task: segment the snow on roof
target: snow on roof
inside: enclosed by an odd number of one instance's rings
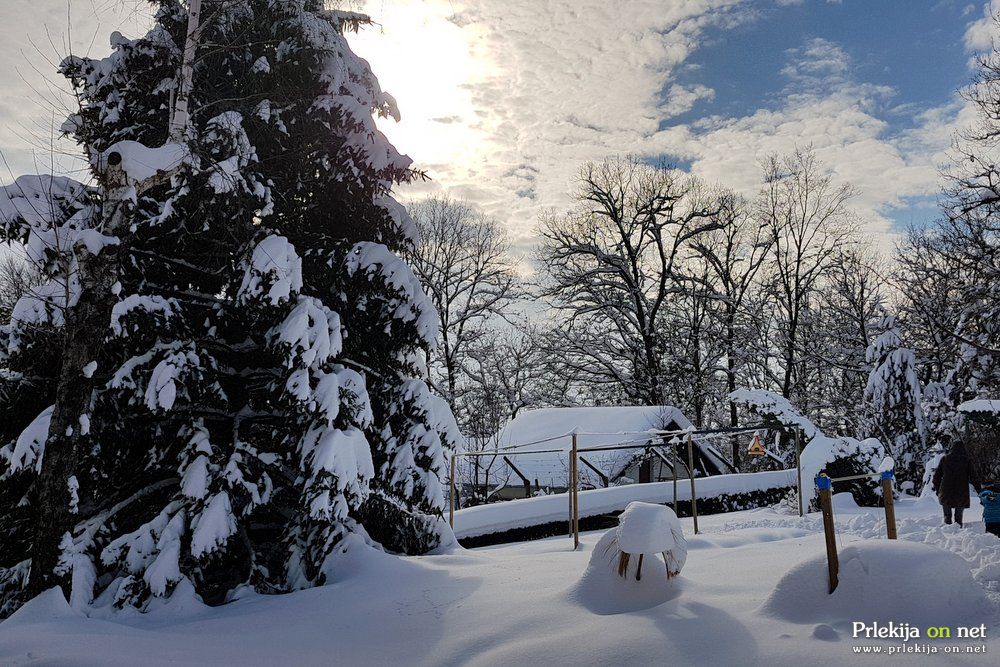
[[[692,424],[677,408],[670,406],[617,406],[606,407],[542,408],[522,412],[499,432],[494,441],[498,449],[517,447],[509,453],[505,453],[533,484],[536,478],[541,485],[565,486],[567,479],[568,454],[572,447],[572,433],[576,431],[578,449],[627,443],[642,444],[649,438],[648,431],[661,429],[676,430],[691,428]],[[611,477],[616,476],[635,454],[636,450],[610,451],[581,453],[582,457]],[[581,478],[587,478],[591,471],[582,463],[580,469]],[[508,482],[513,485],[521,483],[515,478]],[[529,452],[545,452],[533,455]]]

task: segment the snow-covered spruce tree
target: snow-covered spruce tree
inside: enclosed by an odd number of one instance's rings
[[[871,368],[864,394],[865,411],[862,428],[864,437],[877,437],[888,449],[896,462],[896,476],[901,481],[911,481],[918,485],[922,479],[923,457],[925,452],[926,432],[922,407],[922,394],[914,352],[904,346],[901,333],[895,317],[883,309],[876,329],[877,335],[867,349],[866,358]]]
[[[241,584],[270,592],[321,584],[331,566],[330,556],[356,539],[374,540],[394,551],[419,552],[436,546],[442,497],[438,474],[456,435],[450,413],[420,380],[419,360],[435,336],[435,314],[410,270],[394,253],[412,242],[412,222],[390,195],[392,185],[414,177],[408,157],[399,155],[374,126],[373,114],[396,114],[393,102],[343,35],[366,20],[358,15],[326,11],[318,0],[203,1],[198,41],[213,46],[197,49],[188,126],[170,178],[141,189],[137,185],[177,150],[167,137],[187,26],[186,6],[175,0],[159,0],[153,29],[140,40],[112,37],[113,54],[105,59],[66,58],[61,68],[78,92],[82,107],[64,126],[86,152],[101,188],[22,181],[0,195],[4,240],[43,245],[49,284],[24,298],[3,330],[4,356],[0,409],[16,415],[0,434],[0,592],[8,613],[23,596],[38,495],[56,379],[65,363],[58,355],[67,317],[91,295],[74,287],[75,246],[113,247],[114,298],[105,311],[106,340],[81,370],[90,387],[77,418],[81,445],[64,494],[70,520],[60,546],[57,580],[70,586],[74,604],[103,603],[143,606],[182,587],[218,602]],[[129,181],[120,211],[127,223],[113,239],[102,235],[109,193],[103,177],[114,153]]]

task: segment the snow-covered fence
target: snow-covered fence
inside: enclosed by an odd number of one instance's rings
[[[531,498],[478,506],[455,511],[455,534],[461,540],[490,536],[493,543],[504,542],[504,534],[510,534],[510,542],[516,539],[515,533],[528,528],[540,528],[550,524],[558,527],[558,531],[551,534],[565,534],[567,499],[566,494],[553,494]],[[796,470],[780,470],[761,472],[701,477],[697,478],[697,498],[700,512],[705,513],[710,499],[733,498],[739,509],[747,509],[753,506],[753,498],[765,493],[768,497],[782,494],[796,486]],[[675,486],[671,481],[620,486],[578,492],[578,515],[581,519],[619,513],[632,501],[664,504],[691,503],[691,492],[685,485]]]

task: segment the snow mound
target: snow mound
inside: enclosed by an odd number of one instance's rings
[[[638,611],[655,607],[675,598],[681,593],[682,583],[678,577],[668,578],[666,565],[661,557],[643,557],[641,580],[635,579],[638,557],[631,558],[624,578],[618,575],[619,551],[616,528],[606,532],[594,547],[587,567],[582,576],[567,593],[571,600],[596,614],[609,615]]]
[[[67,619],[83,618],[83,614],[73,609],[67,601],[60,587],[53,587],[30,600],[3,622],[7,628],[20,625],[25,626],[29,625],[50,623]]]
[[[763,614],[795,623],[850,623],[854,621],[908,623],[918,626],[958,624],[979,619],[990,609],[984,590],[973,579],[965,560],[953,553],[922,544],[898,541],[872,541],[852,544],[840,551],[840,581],[833,594],[828,594],[827,564],[825,555],[819,555],[794,567],[782,577],[760,609]]]

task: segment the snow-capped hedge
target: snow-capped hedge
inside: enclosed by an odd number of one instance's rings
[[[455,512],[455,534],[465,546],[479,546],[556,535],[566,531],[568,504],[566,494],[555,494],[527,499],[477,506]],[[744,510],[776,503],[797,483],[794,469],[764,472],[714,476],[695,479],[699,515]],[[608,522],[608,517],[616,515],[625,509],[630,502],[637,501],[673,505],[673,481],[621,486],[583,491],[579,495],[581,530],[587,530],[614,525],[615,521]],[[691,515],[690,482],[685,479],[677,482],[678,515],[685,516]]]

